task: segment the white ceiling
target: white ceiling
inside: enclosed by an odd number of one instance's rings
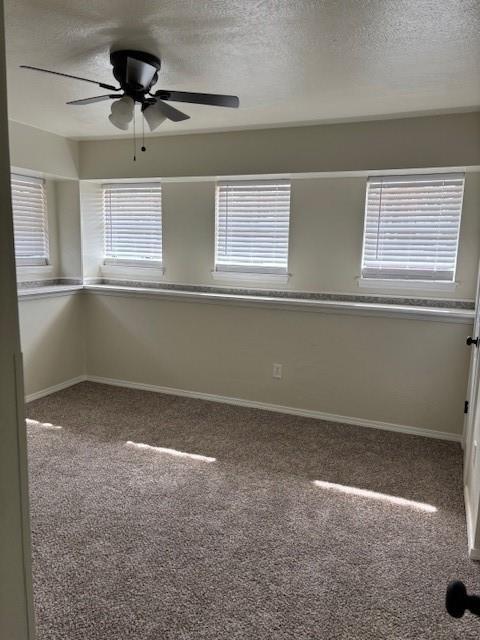
[[[84,106],[65,106],[66,101],[105,93],[95,85],[19,69],[20,64],[34,65],[112,83],[109,49],[126,47],[146,50],[161,56],[163,64],[157,88],[238,94],[242,107],[238,110],[175,104],[192,117],[184,123],[165,123],[158,132],[167,133],[230,129],[373,117],[472,108],[480,105],[480,0],[53,0],[6,0],[6,21],[9,111],[12,119],[69,137],[87,137],[123,135],[108,122],[109,103]]]

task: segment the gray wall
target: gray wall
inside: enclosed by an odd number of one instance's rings
[[[29,395],[78,377],[85,373],[85,353],[83,317],[83,302],[81,294],[74,294],[41,298],[20,298],[19,307],[21,338],[24,361],[25,393]]]
[[[361,261],[366,181],[365,177],[337,177],[331,178],[297,179],[292,180],[289,261],[290,281],[286,284],[265,284],[261,282],[256,286],[297,290],[359,294],[389,292],[386,288],[358,289]],[[168,182],[163,185],[163,206],[165,282],[229,286],[228,276],[224,282],[213,280],[215,217],[215,182],[185,182]],[[456,279],[459,284],[453,292],[434,292],[427,290],[390,290],[397,295],[407,294],[465,299],[473,299],[480,248],[480,173],[467,173],[462,218]],[[125,272],[109,268],[105,272],[114,276]],[[236,286],[253,286],[248,281],[240,282]]]
[[[10,138],[11,142],[10,149],[10,162],[13,167],[27,169],[41,174],[48,177],[72,179],[78,177],[79,163],[79,151],[77,142],[33,127],[10,120],[9,125]]]
[[[87,370],[90,375],[196,391],[304,409],[453,433],[461,433],[467,373],[467,350],[464,345],[470,326],[430,321],[358,316],[186,302],[178,302],[105,295],[86,295]],[[272,363],[283,363],[283,379],[277,380],[272,378]]]
[[[135,177],[214,176],[309,172],[352,171],[467,166],[480,166],[480,113],[461,114],[341,124],[252,130],[235,132],[153,137],[147,140],[147,153],[137,153],[137,162],[132,162],[131,136],[110,140],[80,141],[79,146],[80,178],[85,179],[107,179]]]

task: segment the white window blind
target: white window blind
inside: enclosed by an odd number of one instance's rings
[[[447,174],[390,176],[369,178],[367,185],[362,270],[362,278],[409,279],[445,281],[454,281],[464,187],[464,174]]]
[[[162,264],[162,192],[160,183],[125,183],[103,185],[103,199],[105,242],[105,263],[111,263],[130,264],[134,265],[140,262],[152,266]]]
[[[44,181],[38,178],[12,174],[11,179],[12,206],[13,214],[15,251],[16,261],[19,266],[25,266],[44,265],[48,264],[49,256],[46,199]]]
[[[262,273],[287,273],[288,263],[290,205],[290,182],[283,180],[273,181],[243,181],[218,183],[216,194],[216,237],[215,268],[219,271],[232,271]]]

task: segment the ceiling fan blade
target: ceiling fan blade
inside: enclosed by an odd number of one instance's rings
[[[156,102],[153,106],[157,108],[165,117],[172,121],[177,122],[185,120],[190,118],[190,116],[178,110],[172,106],[167,103],[162,101],[157,98]]]
[[[89,98],[81,99],[67,102],[66,104],[75,105],[86,105],[95,103],[111,99],[119,98],[123,97],[122,94],[108,94],[106,95],[102,95]]]
[[[217,94],[200,93],[192,92],[176,91],[160,90],[155,93],[155,96],[163,100],[192,103],[205,105],[225,107],[235,108],[239,108],[239,99],[237,96]]]
[[[126,80],[128,85],[141,89],[147,90],[150,86],[157,69],[151,65],[135,58],[129,57],[127,59]]]
[[[118,88],[108,84],[103,83],[93,80],[60,72],[35,67],[27,65],[20,65],[20,68],[42,72],[78,80],[95,84],[100,87],[109,90],[116,91],[120,90]]]

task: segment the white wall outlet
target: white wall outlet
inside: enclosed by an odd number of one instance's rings
[[[274,363],[273,365],[272,376],[273,378],[280,379],[282,378],[282,364]]]

